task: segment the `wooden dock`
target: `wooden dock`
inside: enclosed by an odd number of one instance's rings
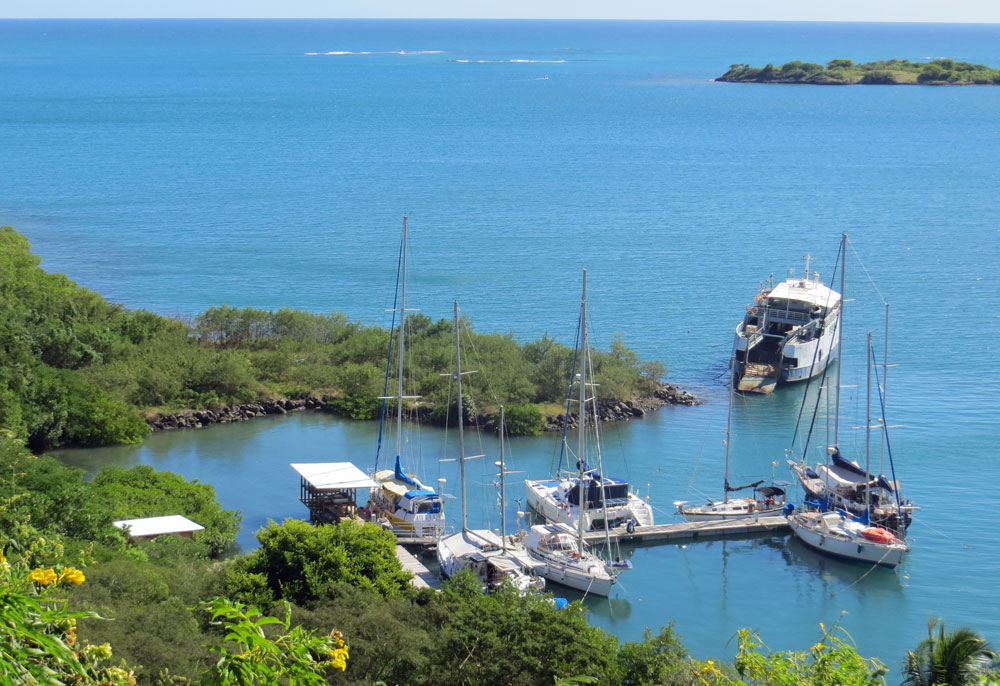
[[[428,588],[440,589],[440,579],[433,574],[413,555],[409,552],[401,545],[396,545],[395,550],[397,558],[405,570],[411,572],[414,576],[410,584],[419,589]]]
[[[764,517],[717,521],[686,522],[635,527],[634,532],[630,534],[623,526],[610,530],[611,541],[640,544],[711,538],[738,537],[766,533],[784,533],[790,528],[784,516],[768,516]],[[592,543],[598,543],[605,540],[606,533],[602,531],[591,531],[584,534],[586,541]]]

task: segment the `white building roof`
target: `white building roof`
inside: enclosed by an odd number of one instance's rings
[[[191,532],[203,530],[205,528],[181,515],[163,516],[114,521],[113,525],[127,531],[129,535],[138,537]]]
[[[784,299],[805,302],[815,306],[831,308],[839,302],[841,298],[840,294],[818,281],[799,279],[789,279],[776,285],[774,289],[768,294],[768,299]]]
[[[378,484],[350,462],[338,462],[336,463],[299,463],[289,465],[294,469],[314,488],[320,490],[336,490],[362,488],[377,488]]]

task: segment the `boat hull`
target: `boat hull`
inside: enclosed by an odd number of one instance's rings
[[[570,486],[567,480],[545,480],[535,481],[527,480],[526,485],[526,503],[549,523],[564,523],[576,528],[581,508],[568,502],[564,495]],[[625,526],[633,519],[639,526],[650,526],[654,524],[653,512],[649,503],[630,492],[626,502],[607,505],[607,520],[610,526],[606,528],[604,508],[588,508],[583,513],[585,530],[592,531]]]
[[[787,519],[793,532],[798,539],[809,548],[828,556],[850,561],[862,562],[889,568],[895,568],[901,563],[909,549],[903,543],[881,543],[870,540],[859,534],[855,535],[837,528],[828,528],[822,524],[821,518],[808,516],[816,513],[791,514]]]
[[[590,595],[608,597],[615,582],[614,577],[600,570],[601,563],[595,560],[585,569],[569,564],[564,564],[557,561],[536,558],[545,566],[540,571],[547,581],[563,585]]]
[[[776,516],[781,514],[785,503],[777,503],[769,505],[747,498],[742,498],[724,503],[716,503],[690,508],[678,505],[678,513],[687,521],[713,521],[742,519],[759,516]]]

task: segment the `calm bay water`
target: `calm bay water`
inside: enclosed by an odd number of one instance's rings
[[[674,619],[695,655],[731,655],[736,628],[753,625],[773,648],[804,648],[845,610],[843,624],[864,649],[895,667],[934,613],[1000,640],[995,513],[980,504],[997,474],[1000,217],[1000,88],[801,88],[713,83],[731,63],[951,57],[1000,67],[1000,26],[661,22],[278,21],[0,21],[0,221],[28,235],[45,266],[130,307],[187,317],[215,304],[346,312],[352,319],[387,323],[401,214],[410,212],[412,301],[431,317],[448,317],[455,297],[480,331],[511,331],[526,341],[547,332],[571,344],[582,268],[588,268],[593,335],[605,347],[619,331],[638,354],[667,364],[670,378],[705,398],[702,407],[663,409],[646,419],[605,429],[605,459],[652,497],[660,521],[670,521],[673,500],[720,492],[726,408],[722,379],[734,328],[760,279],[802,269],[808,252],[821,275],[830,276],[841,231],[849,234],[845,385],[841,442],[846,455],[862,455],[864,419],[864,332],[874,329],[880,346],[885,298],[892,306],[888,408],[898,472],[908,496],[923,507],[910,530],[913,553],[896,573],[826,560],[779,536],[628,550],[636,564],[610,601],[590,601],[593,622],[628,640]],[[154,435],[143,446],[60,452],[62,459],[92,471],[103,465],[148,463],[214,484],[224,505],[244,512],[243,546],[266,520],[303,515],[290,462],[349,459],[365,467],[374,457],[375,427],[311,413],[196,431]],[[733,480],[788,476],[783,464],[803,388],[739,400],[734,411]],[[455,484],[453,437],[427,428],[420,439],[424,476]],[[510,467],[542,477],[553,465],[557,438],[515,440]],[[473,524],[499,526],[491,475],[473,469]]]

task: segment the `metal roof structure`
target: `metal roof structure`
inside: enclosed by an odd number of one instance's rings
[[[378,484],[353,464],[349,462],[338,462],[334,463],[294,463],[290,465],[316,491],[364,488],[377,488]]]
[[[141,537],[193,532],[202,530],[205,528],[181,515],[169,515],[153,517],[114,521],[112,525],[127,531],[128,535],[134,537]]]

